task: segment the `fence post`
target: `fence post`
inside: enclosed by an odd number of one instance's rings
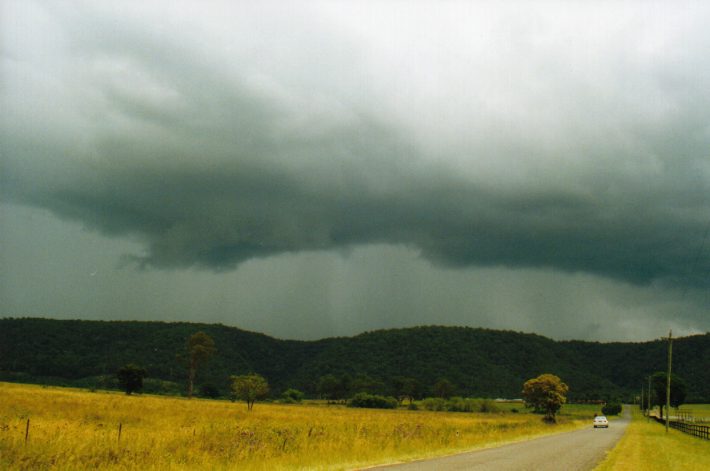
[[[670,417],[670,405],[671,383],[672,356],[672,330],[669,331],[668,346],[668,370],[667,374],[666,395],[666,414],[665,429],[666,433],[668,433]]]
[[[121,436],[122,430],[122,423],[119,423],[118,432],[118,443],[120,443]]]
[[[28,417],[26,424],[25,440],[25,444],[27,444],[28,440],[30,424],[30,420]]]

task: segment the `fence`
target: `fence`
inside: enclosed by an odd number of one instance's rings
[[[669,426],[673,428],[694,436],[708,440],[710,440],[710,426],[704,425],[699,425],[690,423],[675,421],[671,421],[673,422],[669,422]]]
[[[669,426],[680,431],[684,433],[689,434],[702,439],[710,440],[710,426],[706,425],[701,425],[679,421],[673,421],[669,421]],[[654,416],[652,416],[658,423],[665,424],[665,420]]]

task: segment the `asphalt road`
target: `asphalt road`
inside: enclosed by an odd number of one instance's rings
[[[610,422],[609,429],[594,429],[590,418],[589,428],[581,430],[552,435],[503,446],[434,459],[370,468],[375,470],[398,471],[416,471],[433,470],[440,471],[469,470],[521,471],[525,470],[546,471],[580,471],[593,469],[616,444],[623,434],[630,420],[630,406],[625,406],[622,418]]]

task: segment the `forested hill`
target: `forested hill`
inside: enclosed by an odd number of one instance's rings
[[[187,323],[57,320],[30,318],[0,319],[0,380],[8,380],[86,386],[98,385],[126,363],[135,363],[148,369],[152,391],[174,392],[184,383],[185,367],[179,356],[184,353],[187,337],[198,331],[204,331],[214,338],[218,352],[198,373],[197,384],[211,384],[225,393],[228,375],[256,372],[266,377],[275,395],[291,386],[314,396],[319,378],[327,374],[359,378],[386,393],[396,376],[415,377],[425,390],[442,377],[456,384],[458,395],[482,397],[519,397],[523,382],[542,373],[554,373],[569,384],[571,399],[593,399],[617,396],[628,398],[640,392],[643,379],[652,372],[665,369],[667,342],[661,340],[639,343],[604,343],[573,341],[555,341],[538,335],[474,328],[433,326],[375,331],[347,338],[333,338],[314,341],[277,340],[268,336],[221,325]],[[674,370],[688,383],[688,401],[710,401],[710,334],[675,339],[674,344]]]

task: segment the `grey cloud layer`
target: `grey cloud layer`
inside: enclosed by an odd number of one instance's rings
[[[209,42],[194,44],[177,29],[151,31],[138,18],[118,25],[104,12],[85,9],[83,15],[68,16],[52,10],[45,12],[59,40],[58,58],[22,56],[33,45],[53,51],[40,37],[23,49],[16,36],[4,41],[2,104],[11,113],[2,120],[3,197],[43,208],[107,234],[133,236],[145,243],[146,253],[133,256],[142,265],[160,268],[199,267],[225,271],[248,259],[288,252],[335,249],[366,244],[400,244],[415,248],[427,259],[446,266],[547,267],[562,271],[591,273],[636,283],[662,282],[705,287],[710,281],[710,244],[705,240],[710,219],[710,91],[697,85],[710,79],[709,62],[701,52],[709,42],[705,34],[683,56],[656,54],[650,63],[632,57],[623,68],[625,82],[594,84],[583,73],[567,74],[557,58],[539,53],[526,68],[554,64],[529,80],[543,82],[545,93],[536,94],[535,88],[509,90],[510,104],[491,99],[505,95],[510,83],[489,91],[476,86],[495,81],[495,75],[476,80],[477,69],[471,71],[471,87],[448,91],[444,82],[438,100],[416,94],[427,86],[428,63],[419,64],[421,76],[404,77],[393,71],[387,88],[368,70],[374,60],[348,37],[337,37],[307,21],[288,30],[296,44],[271,39],[269,28],[284,27],[283,18],[265,24],[263,49],[246,33],[261,34],[242,18],[233,48]],[[592,64],[615,75],[620,69],[615,63]],[[459,69],[440,72],[441,78],[461,78]],[[270,63],[270,58],[290,58],[293,64]],[[623,43],[615,45],[628,55],[634,50]],[[423,105],[431,105],[431,116],[420,114]],[[253,49],[239,47],[243,38]],[[409,95],[412,106],[401,103]]]

